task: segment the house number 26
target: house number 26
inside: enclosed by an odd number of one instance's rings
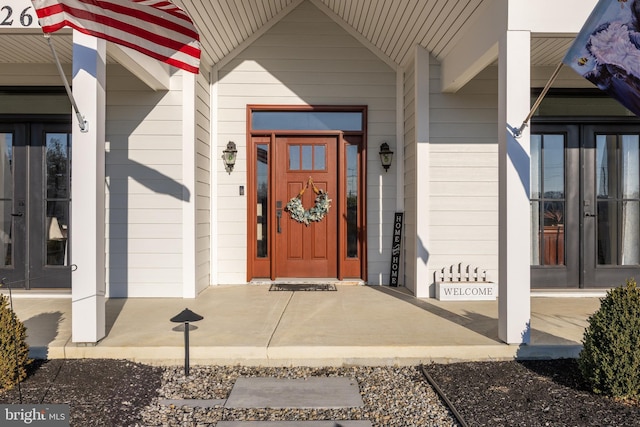
[[[33,26],[34,22],[34,16],[32,15],[33,11],[30,12],[31,6],[25,8],[19,13],[15,12],[12,6],[8,5],[3,5],[5,6],[0,7],[0,27],[29,27]]]

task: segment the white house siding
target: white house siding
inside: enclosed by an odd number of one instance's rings
[[[194,194],[184,191],[182,180],[182,100],[181,89],[182,81],[180,73],[171,77],[171,90],[154,92],[120,65],[107,65],[106,159],[106,216],[107,290],[110,297],[182,296],[182,203],[193,203]],[[184,194],[189,194],[189,200],[185,200]]]
[[[202,68],[202,72],[197,76],[196,83],[196,165],[195,201],[196,205],[196,260],[196,292],[200,292],[211,284],[211,261],[211,253],[210,249],[211,239],[211,152],[210,136],[211,132],[210,84],[206,68]]]
[[[219,73],[219,89],[218,146],[215,152],[220,154],[230,139],[238,144],[238,162],[232,174],[226,173],[220,159],[218,178],[218,283],[246,283],[247,250],[246,197],[239,195],[238,186],[253,184],[246,182],[246,104],[332,105],[368,105],[368,111],[368,247],[368,261],[369,283],[378,284],[388,279],[393,213],[395,209],[395,175],[382,171],[378,154],[380,144],[385,141],[395,147],[395,72],[310,2],[304,2],[222,68]],[[389,225],[385,230],[381,223]]]
[[[45,95],[39,96],[34,94],[29,96],[21,95],[0,95],[0,114],[70,114],[70,103],[66,95]],[[63,84],[56,66],[52,64],[18,64],[11,64],[3,63],[0,67],[0,86],[62,86]],[[71,65],[64,64],[63,69],[69,80],[71,79]]]
[[[55,64],[35,64],[3,63],[0,67],[0,85],[5,86],[62,86],[63,84],[59,73]],[[63,64],[63,69],[69,81],[71,80],[71,64]],[[0,43],[2,39],[0,36]]]
[[[432,59],[430,91],[430,188],[431,196],[429,201],[430,231],[428,252],[429,258],[430,275],[443,268],[461,263],[486,270],[488,280],[498,281],[498,153],[497,116],[498,112],[497,81],[497,67],[488,67],[455,94],[440,92],[440,65]]]

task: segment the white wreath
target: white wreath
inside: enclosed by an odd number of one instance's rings
[[[328,198],[328,193],[316,187],[310,177],[307,184],[298,195],[289,200],[284,210],[289,213],[291,218],[308,226],[312,222],[320,222],[325,217],[329,210],[331,199]],[[308,210],[304,209],[301,198],[305,190],[309,185],[311,184],[316,195],[314,206]]]

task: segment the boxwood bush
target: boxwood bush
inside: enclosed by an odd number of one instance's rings
[[[28,346],[26,342],[26,329],[24,325],[17,317],[9,305],[9,299],[4,295],[0,295],[0,390],[7,390],[12,388],[26,377],[26,366],[31,362],[28,358]]]
[[[601,299],[601,306],[588,320],[588,326],[585,331],[583,339],[583,348],[579,356],[578,364],[584,378],[594,392],[614,397],[636,399],[640,398],[640,290],[637,286],[636,281],[632,279],[627,281],[626,286],[617,287],[607,292],[606,296]]]

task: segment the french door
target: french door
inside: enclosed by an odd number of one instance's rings
[[[531,215],[532,225],[531,272],[532,288],[607,288],[622,284],[629,278],[640,277],[640,125],[624,123],[583,123],[579,124],[535,124],[532,129],[531,146]]]
[[[70,164],[71,136],[70,124],[66,121],[34,121],[0,120],[0,219],[0,277],[14,288],[67,288],[71,286],[70,255],[68,241],[70,234],[70,196],[71,174]]]

